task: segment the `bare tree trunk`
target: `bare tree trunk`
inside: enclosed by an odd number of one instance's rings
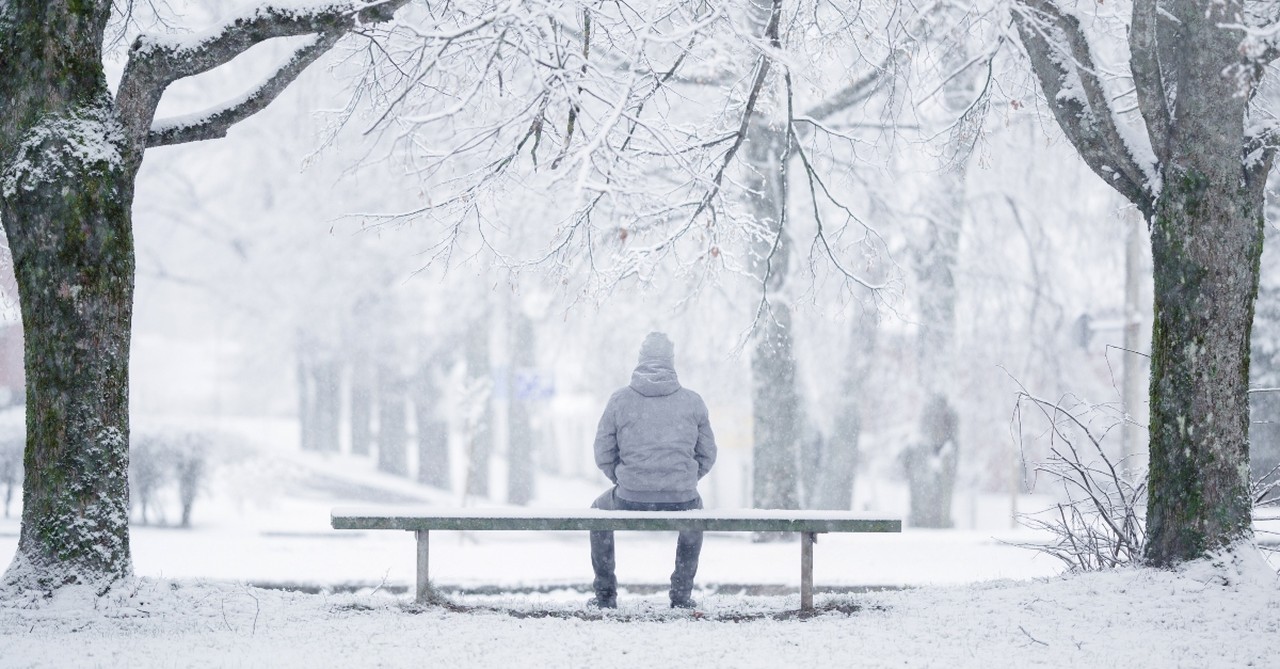
[[[1182,23],[1179,57],[1181,69],[1171,136],[1152,138],[1165,162],[1151,223],[1155,314],[1153,323],[1147,561],[1160,566],[1193,559],[1252,534],[1249,491],[1248,390],[1250,340],[1264,234],[1264,188],[1273,153],[1263,151],[1242,166],[1247,99],[1237,78],[1227,73],[1240,59],[1239,34],[1221,26],[1241,10],[1232,3],[1205,9],[1196,4],[1180,4],[1172,11]]]
[[[407,429],[405,379],[393,363],[384,362],[379,366],[378,385],[379,428],[378,433],[378,470],[401,476],[409,476],[407,453],[408,434]]]
[[[791,313],[783,293],[789,262],[790,245],[783,224],[785,201],[785,171],[782,159],[784,135],[761,122],[753,125],[746,153],[749,172],[743,179],[758,228],[751,252],[753,272],[761,283],[763,304],[756,327],[751,355],[753,413],[753,476],[752,499],[754,507],[792,509],[799,507],[799,476],[801,400],[796,385],[796,366],[792,346]]]
[[[1033,69],[1059,124],[1090,168],[1142,210],[1151,227],[1154,286],[1146,561],[1159,567],[1191,560],[1250,536],[1248,405],[1249,348],[1263,237],[1264,186],[1275,156],[1275,137],[1245,117],[1259,78],[1276,55],[1275,49],[1247,49],[1233,24],[1246,10],[1239,0],[1207,4],[1185,0],[1135,0],[1129,34],[1129,54],[1136,98],[1155,162],[1137,156],[1118,128],[1079,19],[1044,0],[1021,0],[1032,11],[1014,16]],[[1063,46],[1071,50],[1072,58],[1061,58]]]
[[[862,401],[866,377],[869,372],[875,349],[877,323],[872,315],[863,313],[853,319],[851,328],[852,340],[832,435],[826,442],[819,474],[818,487],[813,503],[814,508],[823,509],[846,510],[852,508],[855,478],[859,459],[859,443],[862,427]]]
[[[483,314],[473,322],[466,346],[467,373],[471,387],[478,389],[475,401],[481,403],[473,422],[468,449],[468,458],[465,494],[486,497],[490,494],[490,460],[492,449],[492,435],[493,415],[491,385],[492,373],[489,354],[489,313],[486,309]]]
[[[299,401],[298,412],[301,446],[304,451],[338,452],[340,397],[339,369],[337,362],[326,357],[310,339],[303,335],[298,346],[298,383]]]
[[[187,441],[188,450],[180,454],[180,460],[177,464],[176,471],[181,515],[180,520],[180,526],[188,529],[191,525],[191,517],[194,504],[206,476],[206,449]]]
[[[325,453],[338,453],[339,448],[340,412],[341,400],[340,363],[331,357],[316,361],[312,366],[313,386],[313,405],[310,414],[313,424],[312,445],[315,450]]]
[[[435,365],[430,361],[426,361],[421,366],[415,378],[415,388],[412,399],[416,421],[418,452],[418,482],[446,490],[451,489],[450,460],[448,445],[448,425],[440,416],[440,407],[444,400],[437,380]]]
[[[350,370],[348,388],[350,453],[354,455],[367,456],[372,452],[373,438],[374,399],[376,382],[376,369],[373,353],[373,338],[367,330],[375,321],[380,300],[368,293],[357,300],[352,310],[345,336],[346,360]]]
[[[1192,167],[1165,181],[1152,234],[1153,259],[1155,264],[1155,318],[1153,326],[1147,560],[1162,566],[1190,559],[1249,534],[1251,525],[1248,466],[1248,404],[1249,346],[1263,237],[1262,188],[1241,188],[1237,172],[1219,170],[1212,174]]]
[[[973,99],[977,93],[972,70],[965,72],[968,21],[949,10],[939,10],[931,22],[931,29],[947,27],[953,32],[930,35],[946,50],[938,70],[944,74],[957,73],[944,83],[941,120],[953,124],[942,154],[942,168],[926,203],[924,245],[917,250],[916,267],[920,319],[918,344],[920,384],[926,399],[921,418],[921,434],[916,444],[904,456],[911,496],[911,524],[918,527],[952,527],[951,506],[959,456],[958,414],[955,408],[956,383],[955,342],[957,289],[954,276],[966,208],[965,185],[968,160],[985,115],[985,102]]]
[[[794,366],[787,363],[793,361],[789,308],[777,307],[770,319],[759,326],[752,362],[753,380],[754,447],[753,452],[753,507],[758,508],[795,509],[799,504],[798,479],[798,399],[794,386]]]
[[[350,452],[354,455],[365,456],[370,455],[373,439],[373,410],[376,370],[367,351],[357,349],[355,353],[348,358],[350,370],[349,383],[349,421]]]
[[[939,200],[957,208],[955,217],[941,213],[945,205],[933,209],[935,216],[948,216],[944,221],[933,219],[929,222],[931,246],[921,252],[918,264],[918,295],[920,303],[919,344],[919,364],[920,384],[926,398],[920,421],[920,435],[916,443],[904,453],[903,460],[909,485],[912,527],[952,527],[950,511],[958,460],[958,417],[951,398],[954,388],[954,336],[956,291],[952,272],[958,247],[962,189],[952,182],[938,185],[944,192],[935,195]]]
[[[508,484],[507,497],[509,504],[526,505],[533,498],[535,491],[535,445],[530,416],[531,405],[534,400],[529,394],[533,389],[522,389],[509,382],[508,455]],[[533,373],[535,366],[535,337],[532,323],[528,317],[517,309],[512,309],[512,319],[514,323],[512,342],[513,353],[509,369],[513,382],[518,372]]]
[[[946,398],[935,394],[927,400],[921,418],[921,443],[904,453],[904,464],[910,489],[909,522],[912,527],[949,528],[953,526],[951,510],[958,460],[955,439],[958,417]]]
[[[315,394],[315,381],[311,371],[311,347],[304,335],[299,335],[296,352],[297,359],[296,370],[298,401],[297,411],[300,430],[300,446],[303,451],[309,451],[316,450],[316,441],[317,437],[314,416]]]
[[[101,63],[101,42],[111,3],[23,3],[0,3],[0,205],[0,214],[14,258],[24,328],[27,399],[23,522],[16,555],[4,578],[5,585],[49,589],[76,582],[103,590],[132,572],[128,531],[128,368],[134,275],[134,252],[130,216],[136,169],[115,119]]]

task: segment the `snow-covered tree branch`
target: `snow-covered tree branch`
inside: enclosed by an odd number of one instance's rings
[[[300,8],[263,6],[208,33],[185,39],[144,35],[138,37],[131,48],[116,103],[129,138],[150,147],[224,137],[230,127],[265,108],[311,64],[327,52],[362,20],[384,20],[409,0],[381,0],[377,2],[340,2]],[[314,35],[312,42],[300,48],[273,74],[241,98],[196,115],[153,122],[156,108],[166,88],[175,81],[217,68],[259,43],[270,39]]]
[[[1133,150],[1118,126],[1111,101],[1100,80],[1097,66],[1078,19],[1060,9],[1053,0],[1022,0],[1013,15],[1034,72],[1041,85],[1056,119],[1090,168],[1145,212],[1149,212],[1153,195],[1145,170],[1135,157]]]

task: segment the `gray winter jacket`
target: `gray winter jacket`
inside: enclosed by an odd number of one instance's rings
[[[630,385],[615,392],[611,397],[601,418],[594,445],[596,464],[617,487],[617,497],[635,502],[685,502],[697,498],[697,482],[711,470],[716,458],[716,447],[706,405],[698,394],[679,385],[672,359],[642,357],[641,362],[634,371]]]

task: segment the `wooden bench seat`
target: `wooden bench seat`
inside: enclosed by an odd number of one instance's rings
[[[848,512],[795,510],[700,510],[673,512],[609,511],[590,509],[523,509],[411,507],[334,508],[331,515],[332,528],[342,530],[402,530],[415,532],[417,541],[417,569],[416,600],[423,603],[429,595],[429,532],[433,530],[473,531],[676,531],[687,530],[765,532],[795,532],[800,534],[801,572],[801,610],[812,610],[812,579],[813,545],[816,533],[839,532],[901,532],[901,520]]]

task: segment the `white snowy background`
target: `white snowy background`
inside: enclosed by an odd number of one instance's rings
[[[341,70],[312,68],[274,104],[218,141],[151,150],[139,178],[135,210],[138,270],[131,387],[134,434],[180,429],[214,435],[208,475],[194,506],[191,528],[178,528],[175,491],[161,490],[153,517],[130,532],[137,586],[102,599],[72,588],[50,601],[0,605],[0,667],[166,667],[170,666],[723,667],[1280,667],[1280,587],[1274,567],[1252,545],[1172,572],[1137,569],[1069,576],[1055,560],[1019,545],[1048,539],[1016,525],[1012,515],[1049,508],[1059,499],[1018,458],[1043,456],[1043,444],[1014,426],[1017,383],[1053,399],[1070,393],[1111,409],[1118,400],[1123,214],[1119,199],[1080,165],[1023,82],[1007,82],[968,180],[969,217],[959,260],[957,349],[963,453],[950,530],[907,529],[896,535],[822,535],[815,551],[818,616],[798,616],[798,542],[753,543],[746,535],[711,533],[702,552],[695,613],[667,610],[665,588],[675,547],[671,534],[619,533],[620,609],[602,614],[586,609],[591,574],[585,533],[435,533],[430,557],[433,580],[453,603],[424,609],[412,605],[414,543],[410,533],[330,530],[330,508],[373,503],[502,506],[506,472],[498,437],[490,498],[463,497],[466,384],[463,369],[444,365],[452,492],[378,472],[368,457],[302,451],[296,414],[295,351],[300,332],[331,343],[349,335],[340,319],[368,291],[392,295],[410,308],[396,317],[415,332],[454,342],[477,305],[498,305],[490,336],[495,366],[507,365],[504,315],[519,312],[536,321],[538,376],[556,390],[536,406],[541,468],[531,507],[584,508],[606,485],[591,463],[590,437],[609,391],[625,383],[641,337],[652,328],[674,336],[681,380],[707,398],[721,447],[721,460],[701,488],[710,508],[748,507],[751,428],[748,355],[738,348],[755,302],[730,281],[689,305],[653,290],[577,296],[536,275],[503,276],[477,254],[447,272],[422,267],[439,231],[411,224],[370,228],[350,214],[405,210],[431,197],[416,178],[381,164],[354,169],[359,141],[317,152],[317,142],[345,90]],[[916,330],[908,301],[890,303],[880,317],[880,365],[871,371],[853,508],[897,518],[907,515],[907,493],[898,462],[920,404],[908,352]],[[818,425],[829,426],[839,405],[836,365],[857,342],[848,340],[855,299],[828,300],[820,284],[799,301],[795,317],[801,382]],[[170,89],[159,116],[192,113],[241,92],[289,52],[288,43],[263,45],[229,66]],[[0,521],[0,564],[7,564],[18,544],[20,497]],[[237,11],[238,3],[207,3],[191,10],[189,25],[213,24]],[[911,200],[926,186],[889,172],[887,200]],[[1083,346],[1072,326],[1084,314],[1096,325]],[[390,325],[379,320],[354,325],[371,338]],[[4,430],[21,424],[20,409],[0,413]],[[548,203],[538,201],[517,214],[537,218]],[[14,323],[11,295],[0,317]]]

